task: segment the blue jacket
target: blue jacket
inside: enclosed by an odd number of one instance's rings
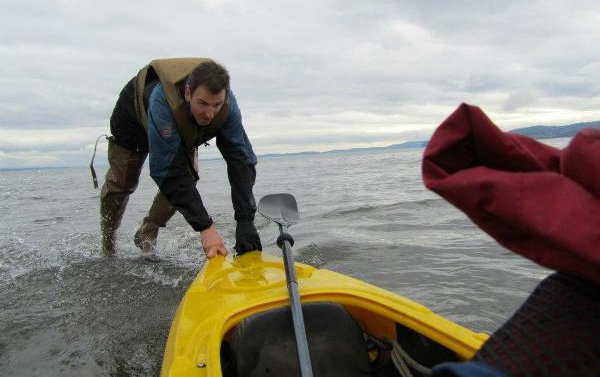
[[[152,90],[148,105],[148,134],[150,175],[168,200],[184,217],[194,230],[201,231],[211,226],[213,222],[205,208],[196,186],[195,174],[190,171],[190,152],[185,147],[168,104],[161,83]],[[217,146],[227,164],[228,177],[231,187],[231,194],[236,220],[254,220],[256,205],[252,190],[256,175],[255,167],[257,160],[242,124],[242,116],[232,91],[228,89],[229,111],[227,120],[216,136]]]

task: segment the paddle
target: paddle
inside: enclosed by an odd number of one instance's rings
[[[270,220],[275,222],[279,225],[280,235],[277,240],[277,245],[282,249],[291,309],[298,354],[301,377],[311,377],[313,376],[303,316],[301,307],[297,281],[293,264],[293,258],[291,254],[291,248],[294,242],[292,236],[287,233],[287,228],[299,221],[299,215],[296,201],[293,195],[284,193],[279,194],[272,194],[264,196],[258,203],[258,209],[260,214]]]

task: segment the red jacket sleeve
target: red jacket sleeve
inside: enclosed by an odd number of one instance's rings
[[[580,132],[565,149],[559,150],[522,135],[501,132],[478,107],[463,104],[438,127],[424,153],[422,168],[423,179],[426,187],[436,192],[462,211],[480,227],[505,247],[546,267],[581,277],[600,285],[600,131],[590,129]]]

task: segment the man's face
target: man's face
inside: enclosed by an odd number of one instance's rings
[[[208,126],[222,107],[225,101],[226,93],[225,89],[214,95],[203,86],[199,86],[192,94],[190,87],[186,84],[184,93],[185,99],[190,105],[190,111],[199,126]]]

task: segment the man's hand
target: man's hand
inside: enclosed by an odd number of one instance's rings
[[[202,231],[201,232],[201,243],[207,258],[209,259],[214,257],[220,254],[221,255],[226,256],[228,253],[228,251],[221,239],[221,238],[215,226],[211,225],[210,227]]]
[[[246,252],[256,250],[262,251],[262,247],[259,235],[253,221],[238,221],[236,228],[236,243],[234,248],[239,256]]]

